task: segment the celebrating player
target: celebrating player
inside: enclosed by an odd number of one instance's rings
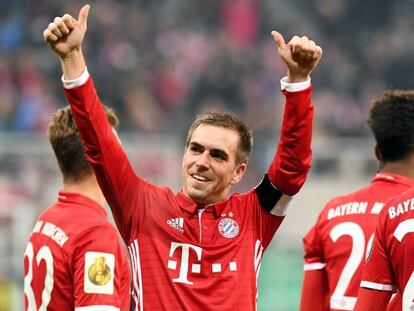
[[[368,123],[374,134],[377,144],[375,148],[375,153],[380,163],[379,171],[372,180],[370,185],[355,192],[332,199],[321,212],[315,225],[304,238],[305,257],[304,276],[301,305],[301,311],[314,310],[353,310],[360,285],[362,269],[365,258],[366,250],[372,242],[373,233],[381,210],[385,202],[409,189],[414,186],[414,98],[411,92],[389,91],[372,103]],[[388,310],[401,310],[398,304],[398,296]]]
[[[313,106],[311,100],[310,74],[321,57],[322,49],[306,37],[294,37],[287,45],[280,33],[272,32],[278,52],[287,66],[287,77],[282,80],[282,90],[286,97],[285,116],[278,150],[266,175],[259,185],[247,193],[228,196],[230,188],[243,178],[252,146],[252,131],[246,124],[230,113],[224,112],[209,112],[198,117],[189,130],[182,163],[182,189],[177,195],[167,188],[160,188],[135,175],[124,151],[109,126],[84,61],[81,45],[86,31],[89,5],[80,10],[78,20],[69,15],[55,19],[44,32],[44,39],[59,56],[63,70],[63,80],[66,95],[70,102],[90,162],[93,166],[102,190],[108,201],[121,234],[128,245],[133,268],[133,298],[136,310],[256,310],[257,278],[263,254],[283,219],[289,198],[299,191],[310,168]]]
[[[103,206],[105,201],[93,171],[86,158],[84,147],[77,131],[69,105],[53,114],[48,130],[49,139],[56,156],[63,178],[63,190],[59,192],[58,201],[41,214],[29,238],[24,255],[24,280],[25,310],[94,311],[129,311],[130,299],[130,274],[126,251],[119,238],[116,229],[108,222],[106,212]],[[111,110],[107,109],[103,117],[114,127],[118,120]]]
[[[400,196],[387,203],[379,218],[375,231],[374,241],[368,258],[363,269],[362,280],[355,309],[360,311],[385,310],[392,293],[398,290],[401,299],[392,302],[396,310],[410,311],[414,309],[414,262],[412,258],[414,251],[414,188],[412,188]],[[390,139],[386,142],[393,147],[395,156],[402,150],[406,150],[405,159],[405,172],[414,179],[414,90],[404,92],[397,92],[389,94],[389,100],[398,106],[400,118],[395,120],[393,130],[404,135],[404,144]],[[400,130],[408,125],[409,130]]]

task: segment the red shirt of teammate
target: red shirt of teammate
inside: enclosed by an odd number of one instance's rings
[[[24,282],[25,310],[88,311],[129,311],[130,299],[130,272],[126,252],[115,229],[108,221],[106,212],[103,206],[105,201],[92,169],[87,160],[84,149],[71,113],[70,106],[66,106],[53,114],[48,130],[49,139],[55,153],[63,179],[63,191],[59,192],[58,201],[40,215],[28,240],[24,255]],[[112,126],[116,126],[117,120],[111,109],[105,108],[104,117]]]
[[[322,210],[315,225],[304,238],[305,260],[304,273],[320,269],[325,278],[326,293],[323,300],[317,299],[320,288],[309,288],[305,281],[303,290],[313,297],[314,301],[302,301],[302,309],[320,304],[321,308],[325,304],[329,306],[324,310],[353,310],[360,284],[362,269],[366,254],[366,250],[372,239],[378,215],[383,207],[384,203],[390,199],[414,186],[414,181],[403,176],[387,173],[378,173],[373,179],[370,185],[350,194],[334,198]]]
[[[388,203],[380,215],[375,234],[371,253],[364,267],[361,284],[361,291],[358,297],[358,303],[361,303],[357,309],[360,310],[367,310],[363,303],[365,302],[372,306],[373,310],[382,310],[381,304],[388,301],[392,292],[397,291],[401,293],[402,299],[402,305],[399,306],[399,310],[414,310],[414,262],[413,258],[414,250],[414,187],[399,197],[394,199]],[[367,301],[371,291],[373,295],[371,301]],[[374,300],[377,295],[379,300]]]
[[[383,96],[373,101],[369,113],[368,124],[375,137],[376,143],[375,152],[380,164],[380,172],[374,178],[371,185],[349,195],[339,197],[331,201],[320,215],[316,225],[304,239],[305,249],[305,270],[301,306],[301,311],[314,310],[353,310],[356,306],[356,297],[358,293],[364,259],[372,242],[373,232],[378,220],[377,214],[381,211],[384,203],[406,191],[414,185],[414,92],[394,90],[385,91]],[[401,298],[398,293],[390,304],[385,303],[383,310],[401,310],[399,302]],[[358,310],[368,311],[376,302],[365,304]]]
[[[89,310],[87,311],[117,310],[128,311],[130,300],[129,291],[130,281],[128,261],[125,250],[120,242],[116,230],[108,221],[106,212],[102,206],[85,196],[73,193],[60,192],[58,202],[53,205],[43,212],[36,223],[26,247],[24,264],[25,278],[24,282],[25,304],[25,310],[44,310],[75,311]]]

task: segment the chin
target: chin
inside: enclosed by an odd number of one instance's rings
[[[188,196],[194,201],[198,203],[203,204],[205,201],[205,197],[206,197],[204,193],[199,193],[201,192],[194,189],[190,189],[192,190],[188,191]]]

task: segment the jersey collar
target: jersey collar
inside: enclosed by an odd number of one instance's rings
[[[203,209],[211,207],[216,217],[218,217],[221,215],[227,204],[227,200],[222,201],[212,204],[204,205],[196,202],[190,198],[184,195],[182,191],[179,191],[176,196],[178,203],[180,207],[181,208],[192,214],[195,214],[199,209]]]
[[[71,192],[59,191],[58,200],[59,202],[76,204],[83,205],[87,207],[92,209],[97,212],[101,215],[107,217],[107,213],[105,209],[99,204],[95,201],[86,196],[85,196],[81,194]]]
[[[379,172],[373,177],[372,182],[373,183],[377,181],[385,181],[402,184],[410,186],[410,187],[414,187],[414,180],[404,176],[396,174],[383,172]]]

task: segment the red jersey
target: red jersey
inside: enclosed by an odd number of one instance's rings
[[[334,198],[322,210],[315,225],[303,239],[305,252],[305,271],[322,269],[326,270],[329,286],[330,310],[353,310],[358,292],[367,246],[372,242],[373,234],[378,216],[385,202],[414,186],[414,180],[398,175],[386,173],[378,173],[373,179],[370,185],[350,194]]]
[[[413,188],[389,202],[381,213],[376,227],[374,241],[370,256],[364,267],[362,278],[361,287],[385,291],[394,291],[398,290],[402,295],[402,306],[400,305],[400,310],[414,310],[414,262],[413,258],[414,250],[414,188]]]
[[[24,255],[24,276],[25,310],[30,311],[36,310],[83,311],[129,311],[130,299],[130,274],[126,251],[121,243],[115,228],[108,222],[106,211],[94,201],[80,194],[60,192],[58,202],[47,209],[40,215],[29,238]]]
[[[281,203],[283,194],[293,195],[300,189],[310,168],[311,151],[310,146],[313,108],[310,98],[311,88],[293,93],[285,92],[288,99],[282,133],[277,154],[268,173],[259,186],[244,194],[235,194],[221,202],[205,206],[198,204],[181,193],[175,194],[169,189],[158,187],[135,175],[125,153],[108,123],[90,77],[85,84],[65,91],[73,112],[81,136],[85,144],[88,159],[94,168],[98,180],[111,208],[119,230],[129,248],[133,271],[133,299],[136,310],[256,310],[257,280],[263,254],[283,219],[268,212],[276,205]]]

